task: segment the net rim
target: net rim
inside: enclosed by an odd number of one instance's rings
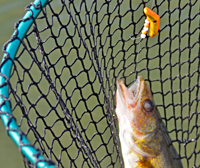
[[[39,168],[43,167],[48,168],[56,168],[55,163],[54,163],[50,160],[46,158],[38,152],[37,148],[35,147],[31,144],[23,133],[18,126],[12,114],[11,107],[9,101],[9,91],[8,93],[9,83],[10,73],[13,65],[13,61],[19,48],[22,41],[32,24],[34,19],[38,16],[41,11],[42,8],[47,4],[49,0],[35,0],[34,2],[29,5],[26,9],[28,10],[24,16],[23,19],[20,20],[18,25],[15,25],[15,30],[11,38],[4,46],[3,52],[4,52],[1,63],[0,70],[0,116],[7,132],[8,134],[26,158],[33,164],[37,167]]]

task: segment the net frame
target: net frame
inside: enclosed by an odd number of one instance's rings
[[[16,25],[16,29],[12,37],[4,46],[4,50],[5,54],[3,56],[1,64],[0,83],[0,96],[1,94],[0,103],[0,115],[8,134],[19,148],[23,155],[27,157],[28,160],[38,168],[42,167],[51,168],[55,167],[55,166],[54,162],[42,156],[40,151],[30,143],[24,134],[20,129],[15,121],[15,119],[12,113],[8,90],[10,74],[14,59],[21,43],[25,35],[29,29],[33,22],[33,18],[36,18],[39,14],[48,1],[49,0],[42,0],[44,1],[36,0],[36,1],[25,8],[29,11],[25,14],[25,15],[21,21],[20,19],[19,25]]]

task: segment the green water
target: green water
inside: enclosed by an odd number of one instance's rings
[[[108,70],[112,64],[119,66],[114,74],[110,70],[109,78],[111,79],[113,74],[119,76],[126,75],[131,75],[127,79],[126,84],[130,84],[134,78],[134,66],[127,67],[132,61],[134,57],[128,57],[135,47],[131,47],[124,56],[122,52],[117,54],[122,47],[125,51],[130,47],[132,41],[127,42],[123,47],[121,42],[115,46],[112,51],[107,49],[109,45],[109,40],[105,38],[109,32],[104,28],[107,23],[107,16],[103,19],[99,17],[103,20],[100,26],[100,31],[102,34],[102,43],[105,43],[103,48],[99,51],[99,55],[103,52],[108,56],[104,60],[100,60],[103,66],[105,64]],[[154,94],[155,101],[157,105],[165,105],[167,109],[159,108],[162,117],[166,111],[166,118],[168,119],[174,115],[175,110],[177,117],[181,115],[180,110],[180,106],[177,105],[174,110],[169,104],[172,103],[172,98],[174,104],[180,103],[180,94],[171,94],[171,91],[162,99],[161,93],[154,93],[162,90],[165,93],[170,90],[177,91],[180,84],[183,90],[187,89],[189,81],[187,77],[180,82],[178,79],[173,81],[172,86],[168,80],[162,84],[158,81],[152,82],[151,88]],[[1,26],[0,37],[0,47],[9,39],[14,30],[14,23],[18,21],[25,13],[24,8],[30,1],[0,1],[0,20]],[[92,116],[95,121],[99,121],[103,115],[101,107],[94,108],[99,103],[95,96],[88,98],[92,92],[88,85],[81,90],[84,98],[87,98],[87,108],[91,110],[95,108],[89,115],[83,101],[77,104],[76,112],[72,113],[80,118],[82,115],[81,123],[84,129],[88,126],[86,134],[90,140],[95,131],[94,124],[89,124]],[[23,167],[22,158],[17,148],[7,135],[1,121],[0,123],[0,162],[2,167]],[[169,27],[163,28],[170,21],[172,25],[179,19],[182,21],[188,17],[188,6],[182,11],[180,19],[178,16],[178,12],[175,10],[170,19],[165,14],[161,19],[161,28],[160,41],[162,42],[169,34]],[[190,114],[190,120],[170,119],[167,123],[167,127],[170,131],[174,129],[176,124],[177,129],[190,130],[195,123],[196,119],[198,124],[200,121],[200,117]],[[56,73],[62,75],[61,81],[65,85],[70,75],[69,69],[65,68],[62,72],[62,68],[65,64],[64,59],[57,61],[61,54],[59,50],[55,50],[49,57],[51,63],[59,62],[55,65]],[[42,100],[37,103],[37,109],[41,116],[45,116],[45,122],[48,126],[52,125],[57,117],[55,110],[46,116],[47,112],[50,108],[46,101]],[[73,106],[77,103],[80,98],[80,90],[72,91],[76,84],[75,80],[71,80],[66,86],[67,94],[72,96],[71,100],[72,104],[68,102],[67,107],[71,110]],[[141,60],[147,55],[151,58],[158,54],[158,45],[148,50],[143,49],[138,59],[142,61],[138,65],[138,70],[145,68],[146,60]],[[178,60],[178,50],[171,55],[168,52],[161,61],[162,68],[169,62],[174,65]],[[183,75],[188,73],[188,64],[183,64],[180,72],[178,64],[171,68],[172,78],[180,74]],[[160,70],[158,68],[149,72],[145,70],[139,74],[145,78],[149,75],[151,79],[159,79],[160,75]],[[40,94],[35,87],[30,87],[28,94],[31,102],[36,102]],[[183,157],[185,153],[189,155],[194,151],[189,148],[194,147],[194,142],[187,146],[185,150],[183,146],[178,148],[178,143],[174,142],[175,147],[180,150]],[[69,146],[71,141],[69,132],[65,132],[60,139],[61,143],[64,147]],[[61,122],[57,122],[52,128],[57,137],[59,136],[65,128]],[[99,82],[95,77],[94,72],[94,68],[89,72],[90,80],[94,81],[94,90],[100,90]],[[73,75],[77,75],[83,68],[80,61],[76,61],[72,68]],[[81,73],[77,78],[80,88],[87,82],[87,77],[86,73]],[[24,54],[20,60],[25,67],[29,67],[31,63],[31,58]],[[196,88],[189,99],[187,90],[183,94],[183,104],[195,98]],[[30,71],[37,82],[40,78],[40,70],[35,66]],[[44,124],[42,120],[38,120],[37,124],[37,131],[44,136]],[[162,71],[162,81],[170,76],[170,67],[166,66]],[[104,117],[97,125],[99,131],[103,133],[107,121]],[[131,21],[131,16],[129,12],[123,19],[122,26],[124,29]],[[54,42],[51,38],[44,45],[46,52],[50,51],[54,46]],[[161,47],[160,54],[165,53],[169,48],[169,40],[165,40]],[[58,157],[62,148],[55,140],[53,147],[53,151]],[[29,114],[30,119],[33,125],[37,117],[35,109],[30,109]],[[48,92],[48,83],[43,79],[39,86],[44,93]],[[46,130],[45,137],[48,145],[52,143],[53,136],[50,131]],[[76,51],[72,50],[67,59],[68,64],[74,63]],[[158,66],[160,59],[156,58],[149,62],[148,68],[153,68]],[[188,31],[188,20],[181,25],[180,36]],[[77,150],[74,144],[68,149],[72,158],[76,158]],[[96,136],[91,143],[95,150],[101,142],[99,136]],[[66,153],[62,153],[62,162],[66,168],[70,166]],[[132,33],[133,26],[131,26],[124,32],[123,37],[127,40]],[[188,59],[188,50],[182,50],[181,57],[180,63]],[[120,39],[120,31],[112,35],[112,45],[115,45],[116,41]],[[47,98],[54,107],[56,103],[55,97],[51,91]],[[162,16],[168,7],[167,1],[159,8],[160,16]],[[188,35],[181,39],[180,50],[187,46]],[[191,61],[198,53],[199,45],[196,45],[191,51]],[[110,33],[112,34],[119,24],[119,20],[117,18],[111,26]],[[178,33],[179,29],[178,24],[174,25],[171,34],[172,39]],[[65,31],[61,31],[61,36],[57,39],[59,44],[63,44],[66,35]],[[55,17],[53,17],[54,23],[53,31],[57,36],[59,25]],[[171,52],[179,47],[178,38],[172,41]],[[99,160],[105,155],[105,150],[102,146],[97,153]],[[128,1],[127,3],[122,3],[120,11],[122,15],[127,11]],[[188,117],[188,105],[184,105],[182,113],[183,117]],[[62,53],[67,54],[69,50],[70,42],[68,39]],[[30,79],[25,73],[26,82],[22,85],[24,89],[27,90]],[[191,33],[198,25],[198,18],[196,18],[197,22],[193,21],[190,27]],[[14,113],[19,124],[21,115],[18,107]],[[199,10],[198,3],[192,9],[191,15],[194,16]],[[193,61],[190,73],[197,69],[198,61]],[[191,35],[191,44],[198,40],[198,30],[196,35]],[[191,79],[191,87],[195,85],[197,78],[197,72]],[[108,128],[102,138],[107,142],[110,134]],[[39,30],[45,27],[45,20],[40,20],[38,26]],[[28,128],[26,121],[23,120],[21,129],[26,132]],[[142,6],[141,10],[137,10],[134,15],[134,20],[138,20],[138,18],[141,14]],[[147,46],[156,43],[157,37],[149,39]],[[104,167],[109,164],[110,159],[105,158],[101,166]],[[177,1],[171,2],[170,10],[172,10],[178,5]],[[49,36],[49,31],[41,33],[41,38],[44,39]],[[33,133],[30,131],[28,137],[32,143],[35,139]],[[86,68],[90,68],[90,61],[87,57],[84,62]],[[136,27],[136,33],[143,25],[143,20],[141,20]],[[29,36],[33,46],[37,43],[34,36]],[[55,11],[59,12],[59,4],[54,0]],[[103,16],[107,9],[103,7],[98,15]],[[80,165],[83,157],[79,156],[75,163]],[[191,105],[191,112],[195,111],[196,101]],[[68,19],[64,13],[60,18],[64,22]],[[173,139],[177,138],[174,130],[170,135]],[[112,150],[112,141],[110,141],[108,147],[110,153]],[[79,54],[84,53],[84,49],[82,45],[79,49]],[[189,136],[191,138],[195,137],[195,128]],[[61,109],[57,107],[58,115],[63,116]],[[116,10],[110,17],[111,21],[117,14]],[[73,32],[74,26],[69,24],[70,33]],[[125,74],[119,71],[124,66],[126,67]],[[99,102],[103,104],[103,96],[101,92]],[[51,68],[50,72],[53,79],[56,76]],[[123,61],[121,61],[122,56],[128,60],[122,65]],[[115,58],[113,63],[109,58],[111,54]],[[145,40],[140,45],[142,49],[146,44]],[[57,89],[60,90],[61,86],[57,80]],[[62,89],[62,98],[65,99],[65,93]],[[29,107],[28,102],[24,99],[23,103]],[[75,43],[78,43],[78,36],[75,36]],[[187,1],[186,0],[181,3],[182,8]],[[17,79],[14,77],[11,82],[15,83]],[[115,0],[113,4],[111,11],[115,8]],[[97,39],[97,41],[97,48],[101,45]],[[188,133],[185,133],[183,138],[187,138]],[[20,75],[22,75],[22,70],[18,68]],[[182,139],[180,131],[177,136]],[[86,23],[87,31],[90,26]],[[37,52],[39,60],[41,55]],[[190,167],[194,158],[192,156]],[[186,164],[185,158],[182,164]],[[73,16],[75,11],[71,10]],[[200,159],[197,158],[198,165]],[[114,89],[113,84],[110,88]],[[100,5],[102,1],[98,1]],[[83,9],[83,17],[84,15],[84,7]],[[80,129],[80,122],[78,126]],[[46,150],[49,148],[45,146]]]

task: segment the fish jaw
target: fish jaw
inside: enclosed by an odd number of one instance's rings
[[[134,98],[133,94],[128,90],[121,80],[118,80],[117,83],[117,93],[116,102],[117,100],[116,105],[117,105],[116,110],[117,115],[119,123],[124,123],[124,120],[124,119],[129,118],[133,119],[134,116],[128,111],[131,110],[130,102],[131,104]],[[129,121],[131,120],[126,120]],[[122,119],[123,121],[121,121]]]

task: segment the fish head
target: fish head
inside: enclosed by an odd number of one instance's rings
[[[138,138],[143,137],[147,134],[151,133],[157,128],[157,124],[160,117],[153,99],[150,89],[146,83],[145,82],[143,77],[139,76],[133,85],[128,88],[126,87],[122,81],[123,80],[118,80],[117,83],[117,104],[116,111],[119,123],[123,126],[125,124],[129,124],[131,128],[133,131],[134,136]]]

